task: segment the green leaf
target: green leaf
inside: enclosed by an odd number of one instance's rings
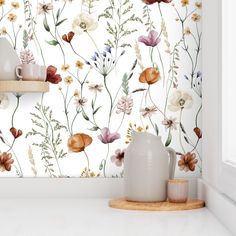
[[[129,84],[128,77],[127,73],[125,73],[122,79],[122,87],[123,91],[125,94],[126,95],[130,94],[129,93]]]
[[[96,110],[93,111],[93,115],[95,115],[101,107],[100,105]]]
[[[88,129],[88,130],[92,131],[96,131],[100,128],[96,126],[93,127]]]
[[[43,21],[43,24],[46,31],[50,32],[50,28],[47,21],[46,16]]]
[[[67,20],[67,18],[64,19],[56,23],[56,26],[58,26],[63,23],[63,22]]]
[[[83,109],[82,111],[82,115],[85,120],[89,121],[89,118],[84,111]]]
[[[166,147],[169,146],[172,140],[172,136],[170,130],[168,136],[168,137],[165,144]]]
[[[183,123],[180,123],[180,127],[183,133],[186,134],[186,132],[183,125],[181,124]]]
[[[159,134],[159,129],[156,123],[155,126],[155,130],[157,137]]]
[[[59,44],[59,42],[55,40],[51,40],[49,41],[45,41],[50,45],[51,45],[55,46]]]
[[[187,144],[188,143],[189,145],[189,140],[188,139],[185,135],[184,138]]]
[[[57,12],[56,16],[57,22],[59,20],[60,12],[60,7]]]

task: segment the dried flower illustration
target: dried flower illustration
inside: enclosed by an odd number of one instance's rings
[[[96,29],[98,26],[98,24],[96,20],[90,15],[86,13],[81,13],[73,20],[72,27],[73,31],[78,34],[82,34],[83,32],[92,31],[96,30]]]
[[[148,35],[149,36],[140,36],[138,39],[138,41],[143,43],[147,46],[154,47],[162,40],[159,37],[158,32],[154,30],[151,30]]]
[[[11,171],[11,168],[14,161],[12,158],[12,155],[13,154],[4,152],[0,154],[0,171],[2,172],[7,171]]]
[[[115,164],[116,166],[121,167],[123,165],[124,161],[124,150],[118,149],[115,151],[115,154],[111,156],[111,162]]]
[[[118,139],[120,139],[120,134],[119,134],[115,132],[116,133],[111,133],[109,129],[109,128],[106,127],[101,130],[101,134],[98,137],[98,138],[102,143],[106,144],[111,143]]]
[[[38,14],[49,14],[52,9],[53,11],[53,4],[51,3],[38,3]]]
[[[195,153],[191,153],[189,152],[183,155],[181,155],[181,157],[179,161],[178,160],[178,165],[181,171],[182,170],[186,172],[190,171],[194,171],[195,169],[195,165],[197,164],[198,160],[196,159],[196,155]]]
[[[93,140],[89,135],[82,133],[78,133],[73,135],[68,139],[68,149],[72,152],[80,152],[85,150],[85,148],[91,144]]]
[[[37,63],[35,61],[35,59],[32,51],[28,49],[24,50],[21,50],[20,55],[20,57],[22,64],[33,64]]]
[[[129,115],[131,114],[133,106],[133,100],[131,96],[122,96],[122,98],[118,101],[117,106],[117,110],[116,112],[117,114],[122,113]]]

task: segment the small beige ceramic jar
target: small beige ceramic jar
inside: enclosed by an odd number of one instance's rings
[[[172,179],[168,180],[168,199],[170,202],[179,203],[184,203],[187,201],[188,197],[188,180],[184,179]]]

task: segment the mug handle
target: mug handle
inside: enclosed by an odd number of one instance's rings
[[[17,66],[15,70],[16,74],[16,75],[19,79],[23,79],[23,78],[22,74],[21,76],[22,68],[21,66]]]
[[[175,150],[169,147],[168,146],[167,151],[169,155],[170,160],[169,165],[169,179],[173,179],[174,178],[176,163],[176,154]]]

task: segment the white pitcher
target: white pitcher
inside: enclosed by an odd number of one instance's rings
[[[0,36],[0,80],[4,81],[7,80],[17,80],[17,79],[15,71],[16,66],[20,64],[20,60],[16,52],[6,38],[2,37],[2,39]]]
[[[147,202],[154,202],[165,201],[167,197],[167,183],[168,179],[172,179],[174,176],[176,161],[176,154],[174,150],[170,148],[167,148],[162,144],[161,137],[145,132],[133,132],[132,137],[132,141],[129,145],[125,152],[124,165],[124,171],[125,193],[126,200],[132,201]]]

